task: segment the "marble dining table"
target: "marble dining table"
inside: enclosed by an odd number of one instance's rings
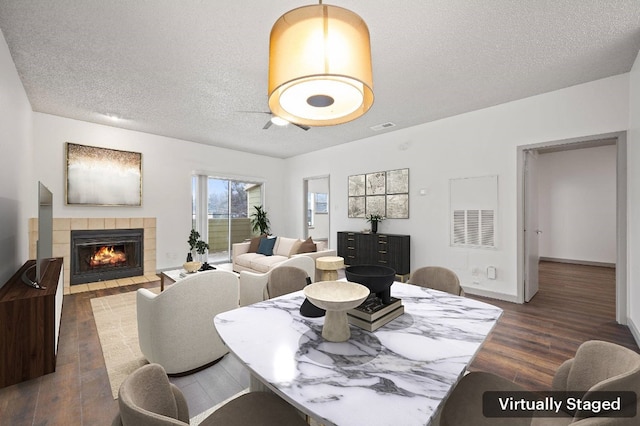
[[[372,333],[352,325],[350,340],[338,344],[322,339],[323,318],[307,318],[300,315],[299,308],[305,297],[301,291],[219,314],[214,319],[215,327],[228,348],[250,371],[253,383],[260,383],[315,420],[326,425],[429,425],[436,416],[443,402],[463,374],[502,314],[501,308],[479,301],[413,285],[396,282],[391,287],[391,296],[402,299],[405,313]]]

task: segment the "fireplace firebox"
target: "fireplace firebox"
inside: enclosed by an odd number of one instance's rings
[[[143,255],[144,229],[115,229],[111,230],[77,230],[71,231],[71,250],[70,283],[72,285],[143,275],[144,260]]]

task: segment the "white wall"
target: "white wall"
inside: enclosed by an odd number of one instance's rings
[[[283,202],[283,189],[282,160],[225,149],[164,137],[68,119],[46,114],[34,113],[33,134],[36,153],[36,163],[35,178],[44,181],[54,194],[54,217],[157,217],[157,269],[165,269],[183,264],[188,249],[187,240],[191,225],[191,176],[194,171],[212,172],[219,176],[242,177],[265,182],[266,199],[265,208],[269,213],[273,231],[277,234],[285,226],[280,207]],[[138,152],[142,152],[143,174],[143,196],[142,207],[104,207],[70,206],[64,204],[65,172],[65,142]],[[35,208],[29,211],[31,218],[36,214]]]
[[[605,146],[542,154],[538,157],[539,219],[539,228],[542,232],[539,237],[539,253],[541,257],[616,264],[616,145]]]
[[[410,171],[410,219],[385,220],[380,226],[380,232],[411,235],[411,269],[426,265],[442,265],[452,268],[460,275],[462,283],[473,293],[492,292],[499,297],[517,300],[517,146],[625,130],[628,122],[629,90],[629,76],[625,74],[413,127],[375,136],[343,145],[288,159],[290,189],[288,193],[290,234],[295,232],[300,220],[296,217],[302,204],[301,191],[295,189],[304,176],[331,174],[331,240],[335,248],[336,231],[359,230],[366,226],[365,220],[347,218],[347,180],[349,175],[408,167]],[[449,244],[449,178],[499,175],[497,246],[496,250],[451,248]],[[497,280],[488,280],[484,273],[488,264],[497,267]],[[481,270],[480,285],[473,287],[471,272],[475,267]],[[418,195],[421,189],[425,190],[425,196]]]
[[[2,33],[0,32],[0,194],[0,260],[0,287],[4,284],[28,258],[27,227],[27,207],[36,208],[37,202],[36,194],[37,184],[32,177],[31,107],[19,77]],[[33,190],[33,196],[30,196],[29,190]]]
[[[627,137],[627,172],[628,184],[627,188],[628,198],[628,246],[627,260],[629,265],[627,278],[629,307],[628,312],[629,320],[628,324],[636,340],[640,346],[640,223],[638,219],[640,215],[640,83],[640,54],[639,54],[630,73],[630,83],[629,90],[630,94],[629,119]]]

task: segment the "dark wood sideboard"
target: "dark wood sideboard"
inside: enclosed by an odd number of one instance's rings
[[[64,290],[63,277],[63,258],[53,258],[46,270],[42,285],[47,287],[43,290],[35,289],[24,284],[21,278],[24,271],[35,264],[35,260],[27,261],[0,290],[0,388],[38,377],[55,371],[57,349]]]
[[[374,265],[378,264],[393,268],[403,281],[407,278],[410,273],[410,235],[405,235],[374,233],[350,232],[338,232],[338,236],[337,240],[338,244],[337,254],[344,258],[345,265]]]

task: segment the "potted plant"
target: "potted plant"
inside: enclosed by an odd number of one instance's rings
[[[192,229],[189,236],[188,243],[190,247],[190,251],[188,253],[187,258],[187,262],[193,262],[193,255],[194,251],[201,255],[202,255],[209,249],[209,245],[207,243],[200,239],[200,234],[194,229]],[[209,266],[206,261],[203,266],[203,268],[206,264],[207,268]]]
[[[383,216],[379,214],[371,214],[366,216],[366,220],[371,223],[371,232],[373,233],[377,233],[378,223],[384,220]]]
[[[251,215],[251,220],[252,230],[254,233],[259,232],[260,235],[266,234],[270,234],[270,223],[266,212],[261,205],[259,206],[254,206],[256,211]]]

